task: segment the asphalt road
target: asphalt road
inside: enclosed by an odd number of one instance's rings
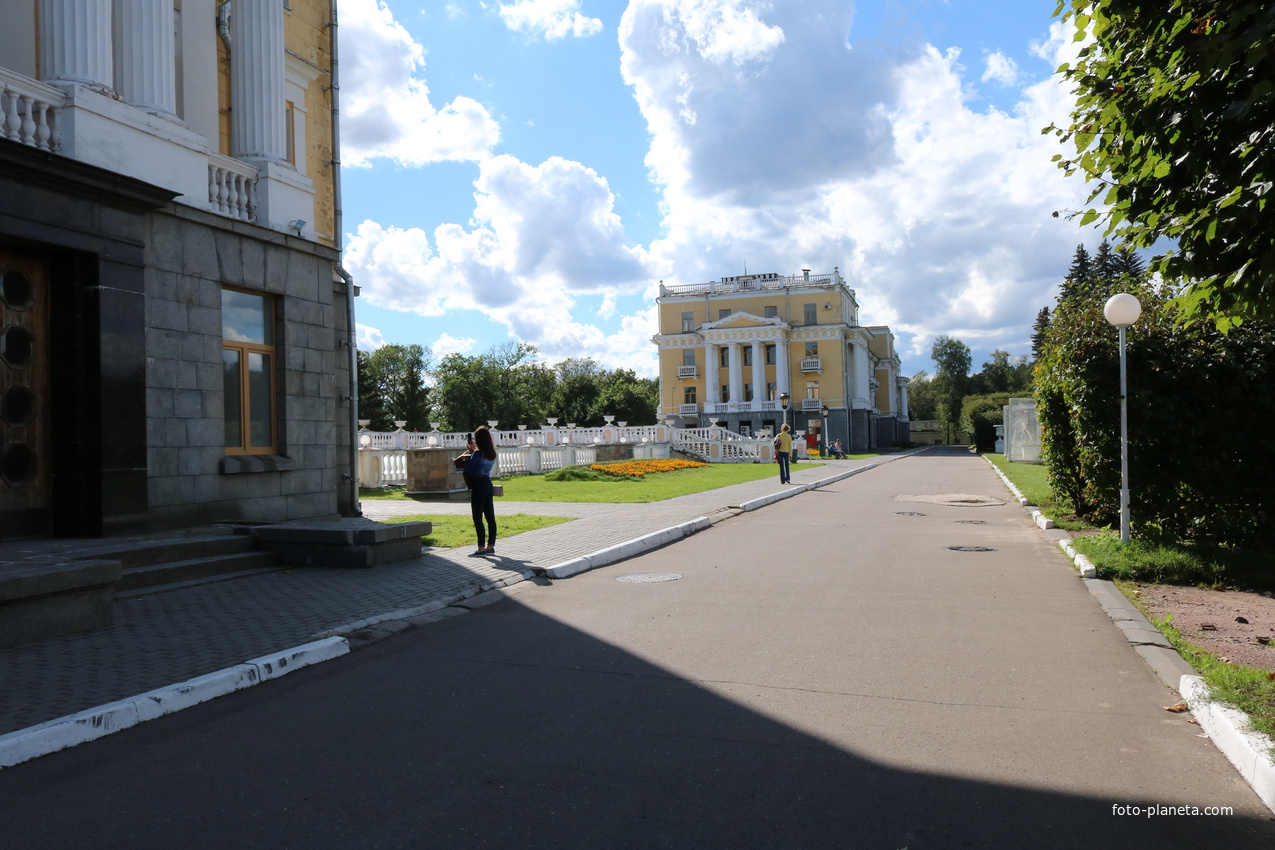
[[[1004,489],[981,458],[928,451],[729,521],[643,557],[563,581],[519,584],[510,598],[413,629],[341,658],[80,747],[0,772],[0,837],[13,848],[227,848],[1045,848],[1052,847],[1269,848],[1275,845],[1272,816],[1188,717],[1163,710],[1177,699],[1153,676],[1054,547],[1016,505],[913,498],[965,494],[1007,499]],[[1230,807],[1217,817],[1145,810],[1149,807]],[[622,582],[621,575],[678,573],[672,582]],[[994,551],[950,551],[949,546],[984,547]]]

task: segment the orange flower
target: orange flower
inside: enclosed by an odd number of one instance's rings
[[[706,466],[706,463],[674,459],[658,459],[654,460],[638,460],[601,464],[594,464],[589,467],[592,470],[619,477],[635,477],[640,478],[649,473],[669,472]]]

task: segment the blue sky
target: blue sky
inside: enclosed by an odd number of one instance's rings
[[[857,294],[864,323],[892,326],[906,374],[933,369],[927,353],[935,337],[947,333],[971,345],[976,369],[995,347],[1025,355],[1038,308],[1049,305],[1078,242],[1094,247],[1101,237],[1050,214],[1082,205],[1086,188],[1049,162],[1059,145],[1040,129],[1067,118],[1069,96],[1051,72],[1075,47],[1052,17],[1052,0],[453,0],[341,0],[341,95],[345,262],[363,292],[357,303],[361,347],[419,342],[439,357],[452,352],[478,354],[514,339],[532,343],[549,363],[576,355],[654,375],[654,297],[659,282],[696,283],[744,272],[841,271]]]

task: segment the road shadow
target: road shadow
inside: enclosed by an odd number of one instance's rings
[[[940,774],[880,764],[767,716],[512,599],[407,632],[356,653],[83,746],[0,772],[0,821],[13,847],[186,848],[266,847],[513,848],[908,848],[1270,848],[1275,828],[1259,818],[1115,815],[1112,807],[1155,805],[1149,798],[1116,800],[973,779],[956,763]],[[832,702],[828,728],[851,722]],[[916,731],[920,736],[961,734],[952,728]]]

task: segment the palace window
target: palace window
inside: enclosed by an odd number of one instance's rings
[[[729,367],[729,361],[730,349],[728,348],[724,347],[719,350],[719,365],[722,367]]]
[[[722,402],[725,403],[730,402],[730,384],[722,384],[720,397]]]
[[[819,399],[820,397],[819,383],[816,381],[807,381],[805,386],[807,399]]]
[[[743,349],[742,365],[747,366],[751,366],[753,361],[752,354],[752,346],[748,346]]]
[[[684,388],[684,404],[697,404],[697,396],[696,387],[692,385],[689,385]]]
[[[719,309],[719,321],[729,317],[732,313],[731,309],[722,308],[724,309]]]
[[[681,326],[682,332],[691,332],[695,331],[694,316],[693,312],[683,312],[681,315]]]
[[[695,358],[695,353],[693,349],[683,349],[683,366],[688,366],[693,367],[696,365]]]
[[[814,358],[818,357],[818,343],[814,342],[805,343],[805,358]]]
[[[765,346],[765,365],[775,365],[777,361],[777,348],[774,344]]]
[[[810,304],[805,304],[803,308],[804,318],[803,320],[805,325],[813,325],[817,324],[817,305],[812,303]]]
[[[743,393],[744,396],[743,401],[750,402],[754,400],[753,388],[753,384],[749,383],[744,384]]]
[[[269,454],[275,452],[277,431],[275,407],[275,366],[276,362],[274,301],[271,297],[228,289],[222,289],[224,424],[225,449],[227,454]]]
[[[777,310],[777,306],[770,305],[764,307],[764,318],[777,318],[778,314]]]

